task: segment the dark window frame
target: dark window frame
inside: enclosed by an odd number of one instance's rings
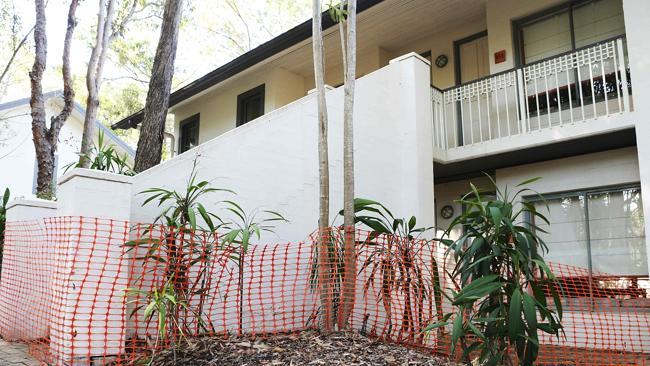
[[[461,85],[462,78],[460,64],[460,47],[464,44],[489,35],[487,29],[480,32],[475,33],[461,39],[453,41],[454,68],[455,82],[457,86]],[[474,81],[468,81],[464,83],[473,82]],[[482,78],[476,79],[478,80]]]
[[[564,54],[568,54],[589,46],[576,48],[575,37],[574,18],[573,13],[574,9],[598,0],[570,0],[565,2],[517,19],[512,20],[512,30],[513,44],[515,59],[515,67],[518,68],[543,61],[550,58],[554,58]],[[539,60],[527,63],[525,61],[525,56],[523,44],[523,28],[552,16],[564,12],[569,12],[569,28],[571,40],[571,50]],[[625,33],[611,38],[612,39],[618,38],[625,35]]]
[[[265,84],[262,84],[241,94],[237,95],[237,106],[236,127],[241,126],[250,121],[244,120],[246,115],[245,110],[246,102],[251,99],[259,97],[260,99],[260,106],[259,115],[261,116],[265,114]]]
[[[197,136],[197,144],[198,146],[198,141],[200,134],[200,113],[191,116],[183,120],[179,123],[179,127],[178,150],[178,155],[188,151],[192,149],[190,148],[183,150],[183,130],[187,125],[192,124],[196,124]]]

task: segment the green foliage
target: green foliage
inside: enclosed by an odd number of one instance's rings
[[[7,207],[10,197],[10,192],[9,188],[6,188],[0,202],[0,272],[2,267],[2,261],[4,249],[4,241],[6,225],[6,221]]]
[[[228,252],[222,250],[218,242],[216,231],[220,226],[214,222],[215,215],[207,211],[199,201],[216,192],[234,193],[228,189],[211,188],[208,181],[197,181],[196,160],[186,187],[183,192],[161,188],[152,188],[139,193],[148,195],[142,206],[155,202],[163,209],[152,225],[143,233],[143,237],[126,243],[129,251],[136,250],[136,259],[144,262],[146,267],[153,273],[164,269],[165,283],[164,287],[144,294],[148,304],[137,307],[132,311],[131,316],[143,308],[157,310],[144,317],[148,323],[152,321],[154,313],[158,316],[158,336],[185,334],[193,330],[194,322],[185,315],[192,315],[197,318],[201,330],[207,331],[209,324],[203,318],[203,308],[208,296],[209,273],[207,269],[217,263],[224,266],[227,262]],[[137,288],[128,290],[130,294],[143,294]],[[149,234],[159,231],[161,239]],[[188,304],[199,304],[193,307]]]
[[[2,197],[2,199],[0,202],[0,244],[4,243],[4,236],[6,224],[6,217],[7,207],[10,197],[10,192],[9,188],[6,188]]]
[[[348,12],[346,7],[345,0],[341,0],[338,4],[335,4],[331,1],[329,2],[328,7],[328,13],[332,20],[337,23],[344,22],[347,18]]]
[[[187,303],[179,300],[176,296],[174,285],[168,280],[161,288],[148,292],[136,289],[129,289],[129,294],[134,295],[139,295],[145,297],[148,301],[143,314],[145,321],[151,322],[156,314],[157,316],[157,340],[165,340],[167,335],[167,323],[168,315],[178,310],[179,307],[183,309],[189,309]],[[175,317],[170,317],[174,327],[179,330],[181,336],[184,336],[182,328]],[[138,302],[140,300],[130,300],[129,304]],[[143,306],[138,306],[135,311],[140,310]]]
[[[104,141],[104,133],[99,130],[98,137],[98,143],[92,145],[90,154],[79,153],[80,158],[90,161],[89,169],[104,171],[129,176],[131,176],[135,174],[128,162],[128,157],[126,153],[121,156],[119,154],[113,145],[107,145]],[[71,163],[65,166],[66,173],[69,169],[74,168],[81,167],[81,161]]]
[[[367,293],[372,286],[375,278],[381,278],[381,288],[377,297],[378,301],[382,302],[386,314],[388,330],[392,329],[391,319],[393,297],[403,295],[405,303],[402,309],[401,324],[397,338],[413,341],[423,342],[420,329],[427,322],[425,304],[433,300],[436,306],[438,318],[442,318],[442,295],[439,290],[440,286],[437,264],[434,258],[424,258],[422,245],[429,245],[433,243],[422,239],[422,235],[434,227],[418,227],[416,217],[412,216],[408,219],[398,218],[383,204],[367,199],[355,198],[355,223],[361,223],[372,230],[362,249],[367,252],[366,259],[362,262],[360,271],[369,270],[370,274],[364,286],[364,292]],[[386,239],[384,244],[376,245],[372,240],[381,236]],[[432,265],[431,278],[424,271]]]
[[[158,333],[162,338],[166,335],[179,333],[181,336],[189,332],[193,322],[183,318],[182,314],[189,314],[197,318],[202,330],[212,329],[210,323],[204,320],[203,307],[207,298],[211,279],[207,269],[216,264],[224,267],[233,261],[239,269],[239,291],[238,296],[240,327],[242,323],[243,297],[244,256],[255,237],[260,240],[262,232],[272,232],[274,227],[271,223],[287,220],[277,212],[264,210],[247,214],[235,201],[227,200],[216,202],[225,205],[225,210],[234,216],[234,220],[225,220],[206,209],[200,201],[215,192],[235,194],[232,190],[211,187],[209,181],[197,181],[196,159],[186,187],[183,192],[161,188],[151,188],[139,193],[148,195],[142,205],[154,203],[163,208],[151,227],[144,232],[145,237],[125,244],[129,251],[138,249],[143,255],[135,258],[148,263],[151,268],[165,268],[165,286],[152,292],[143,292],[133,288],[130,293],[143,295],[147,300],[147,304],[135,308],[132,314],[144,308],[146,321],[151,322],[156,313],[158,317]],[[163,240],[152,239],[147,235],[156,230],[162,230]],[[188,304],[199,304],[194,307]],[[147,314],[146,309],[152,309]]]
[[[379,277],[381,285],[376,294],[377,301],[381,303],[386,313],[386,328],[390,334],[393,329],[392,319],[393,310],[392,305],[394,297],[404,295],[409,305],[403,307],[401,327],[397,330],[400,338],[414,341],[419,337],[418,341],[422,341],[422,334],[415,324],[426,324],[424,304],[433,297],[439,318],[442,318],[442,296],[439,292],[439,279],[437,270],[433,270],[433,279],[423,273],[431,265],[438,267],[434,259],[427,258],[433,262],[426,262],[419,254],[421,250],[420,246],[432,243],[422,240],[421,235],[433,228],[417,227],[417,219],[413,216],[408,219],[396,218],[388,208],[378,202],[361,198],[355,198],[355,224],[363,225],[371,230],[365,240],[357,240],[359,258],[364,258],[359,271],[369,270],[369,274],[364,285],[364,294],[368,295],[373,288],[375,280]],[[340,294],[344,270],[344,227],[332,227],[330,236],[328,262],[332,276],[332,311],[337,314],[340,304]],[[312,289],[318,285],[318,246],[312,255],[312,267],[310,273],[310,282]],[[338,214],[343,216],[343,209]]]
[[[538,330],[560,337],[561,329],[562,307],[554,281],[554,276],[540,254],[540,250],[548,250],[543,240],[536,233],[544,231],[526,222],[526,217],[536,217],[545,222],[549,222],[533,205],[522,200],[520,207],[516,204],[523,194],[538,194],[530,189],[520,188],[512,197],[507,189],[500,191],[492,181],[498,197],[488,201],[473,184],[472,191],[458,201],[465,206],[465,212],[453,220],[442,240],[448,246],[448,253],[452,253],[456,264],[451,274],[452,279],[457,290],[445,295],[457,310],[445,315],[442,321],[429,325],[426,330],[452,325],[452,351],[460,343],[465,361],[477,354],[480,365],[513,364],[508,352],[509,347],[515,350],[520,365],[531,365],[536,360],[539,348]],[[457,240],[450,240],[450,232],[457,227],[461,228],[463,233]],[[545,291],[550,291],[554,304],[554,309],[548,305]],[[537,180],[537,178],[518,184],[518,188]]]

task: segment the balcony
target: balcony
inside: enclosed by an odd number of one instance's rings
[[[472,82],[442,90],[432,87],[431,96],[433,107],[433,140],[434,160],[445,163],[505,152],[624,129],[633,126],[631,119],[625,117],[633,108],[631,96],[631,83],[624,42],[624,38],[616,38],[518,68],[500,73]]]

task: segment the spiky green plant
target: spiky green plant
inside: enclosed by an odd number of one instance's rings
[[[179,191],[161,188],[151,188],[139,193],[148,195],[142,205],[146,205],[156,201],[162,211],[151,226],[142,233],[144,237],[125,243],[128,252],[136,249],[137,259],[145,262],[145,266],[153,273],[164,269],[165,283],[172,287],[165,292],[176,299],[171,310],[165,313],[158,312],[158,317],[165,315],[172,328],[167,332],[161,332],[159,320],[158,334],[190,333],[191,322],[186,322],[181,319],[181,311],[189,311],[198,317],[198,324],[202,330],[208,330],[208,325],[203,319],[203,309],[210,285],[209,270],[213,263],[225,264],[227,254],[220,250],[217,233],[221,224],[214,220],[217,216],[209,212],[200,201],[213,193],[222,192],[235,194],[232,190],[210,187],[209,181],[197,181],[197,161],[195,160],[190,176],[184,191]],[[151,302],[134,308],[131,315],[143,308],[152,306]],[[160,239],[152,238],[148,234],[160,230]],[[199,305],[194,309],[189,307],[197,296]],[[152,292],[145,297],[152,301],[157,298]],[[200,267],[193,272],[195,265]],[[202,219],[202,224],[198,219]]]
[[[541,251],[549,250],[537,232],[544,232],[541,228],[532,226],[526,217],[536,217],[548,224],[548,220],[532,204],[521,199],[524,194],[539,194],[534,191],[522,187],[539,179],[535,178],[517,185],[518,190],[513,196],[506,187],[502,192],[492,179],[493,189],[497,194],[495,199],[487,199],[473,184],[470,192],[457,201],[465,206],[464,212],[452,221],[442,240],[446,244],[456,264],[450,275],[456,289],[444,294],[456,310],[445,315],[442,321],[429,325],[425,331],[450,325],[452,354],[459,343],[462,349],[462,359],[468,362],[474,356],[480,365],[510,365],[514,362],[510,356],[509,349],[515,349],[519,365],[532,365],[537,357],[539,349],[539,331],[558,336],[561,332],[562,305],[554,281],[555,277],[541,255]],[[462,235],[457,239],[450,238],[452,230],[458,227],[462,228]],[[554,308],[547,303],[547,295],[552,298]]]
[[[80,160],[66,165],[64,171],[67,171],[72,168],[82,167],[81,160],[90,161],[89,169],[104,171],[130,176],[135,175],[135,174],[128,162],[128,158],[127,154],[120,155],[113,145],[106,144],[104,133],[99,130],[97,144],[93,143],[89,154],[78,153]]]

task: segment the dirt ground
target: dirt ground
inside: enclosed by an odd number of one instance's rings
[[[244,338],[210,338],[194,339],[179,347],[153,355],[151,366],[190,365],[235,365],[246,366],[269,365],[277,366],[284,365],[294,366],[303,365],[390,366],[448,366],[457,365],[447,359],[401,346],[376,341],[352,332],[346,333],[334,333],[327,336],[310,331],[289,335],[281,335],[256,339]]]

